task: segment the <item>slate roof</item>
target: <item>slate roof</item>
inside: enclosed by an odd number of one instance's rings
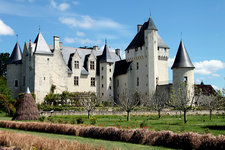
[[[195,89],[195,93],[196,95],[200,93],[198,92],[202,92],[203,95],[208,95],[206,96],[215,95],[217,94],[215,90],[211,85],[207,85],[203,84],[203,82],[200,84],[195,84],[194,89]]]
[[[53,54],[50,49],[45,40],[41,32],[39,32],[34,42],[36,45],[34,52],[34,53],[41,54]]]
[[[128,62],[125,60],[119,60],[121,61],[117,61],[115,64],[114,75],[112,76],[118,76],[119,75],[126,74],[130,65],[132,62]]]
[[[105,44],[101,58],[100,57],[100,62],[114,62],[111,57],[111,55],[108,48],[107,44]]]
[[[15,45],[11,55],[7,63],[8,64],[21,64],[22,62],[22,54],[21,49],[18,42],[15,44]]]
[[[195,68],[191,61],[184,45],[182,40],[181,40],[176,56],[173,64],[171,68],[173,69],[174,68]]]
[[[153,30],[157,30],[157,29],[151,17],[150,17],[148,21],[143,24],[139,32],[138,32],[134,38],[131,42],[126,49],[126,50],[135,48],[140,47],[142,47],[144,44],[144,31],[148,29]],[[159,35],[158,33],[158,47],[167,48],[169,48]]]

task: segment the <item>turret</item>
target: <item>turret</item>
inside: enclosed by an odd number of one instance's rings
[[[113,74],[114,68],[113,66],[114,64],[112,59],[106,41],[99,63],[100,61],[100,90],[99,97],[101,97],[102,101],[106,101],[108,100],[112,101],[113,99]]]
[[[191,60],[188,54],[184,45],[183,41],[181,40],[176,56],[173,64],[171,69],[173,70],[173,81],[174,89],[177,90],[178,88],[182,88],[181,86],[185,85],[187,90],[187,93],[194,94],[194,68],[195,68],[191,61]]]
[[[18,42],[15,45],[11,55],[7,63],[7,80],[8,86],[11,90],[14,98],[17,98],[18,94],[21,92],[22,82],[22,54],[21,49]]]

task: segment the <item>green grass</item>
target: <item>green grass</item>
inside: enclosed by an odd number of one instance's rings
[[[127,143],[123,142],[111,141],[102,140],[89,138],[85,138],[76,136],[65,135],[57,134],[44,133],[36,132],[27,131],[19,130],[12,129],[0,128],[0,130],[9,131],[18,133],[22,133],[31,134],[37,136],[52,138],[56,139],[60,139],[73,140],[77,141],[81,143],[87,143],[90,145],[95,145],[97,146],[102,145],[106,148],[109,149],[118,148],[124,150],[137,150],[135,149],[142,150],[153,150],[170,149],[168,148],[154,146],[150,146],[135,144]]]
[[[0,120],[11,120],[13,118],[8,116],[7,115],[7,114],[3,112],[0,112]]]
[[[209,116],[207,115],[188,115],[188,121],[185,125],[183,122],[183,118],[182,117],[181,119],[179,115],[169,116],[171,115],[167,115],[161,116],[163,117],[159,119],[156,115],[144,116],[145,115],[137,116],[131,116],[131,121],[127,122],[126,120],[126,116],[106,115],[102,115],[100,116],[96,115],[95,118],[97,118],[97,122],[95,126],[104,126],[102,127],[114,126],[120,128],[128,128],[132,129],[133,128],[139,128],[141,123],[144,122],[146,123],[146,128],[150,130],[158,131],[163,130],[170,130],[178,133],[179,132],[191,132],[189,131],[196,132],[202,134],[207,133],[211,133],[214,135],[218,135],[220,134],[225,135],[225,115],[214,115],[212,116],[212,120],[209,120]],[[85,115],[81,115],[83,116],[52,116],[55,122],[60,119],[64,121],[72,122],[70,121],[72,120],[76,120],[77,118],[81,118],[84,120],[84,124],[90,124],[90,122]]]

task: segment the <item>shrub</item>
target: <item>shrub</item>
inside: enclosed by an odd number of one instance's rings
[[[40,116],[39,121],[44,122],[46,117],[44,116]]]
[[[69,122],[72,124],[76,124],[76,120],[74,119],[73,119]]]
[[[63,120],[62,119],[58,119],[58,123],[61,123],[59,124],[63,123]]]
[[[77,123],[78,124],[83,124],[84,122],[82,118],[78,118],[76,119]]]
[[[108,107],[112,106],[110,101],[104,101],[103,105],[106,107]]]
[[[140,123],[140,128],[143,128],[147,126],[147,123],[144,119],[144,121]]]
[[[92,117],[89,119],[91,124],[94,125],[96,124],[97,120],[95,117]]]

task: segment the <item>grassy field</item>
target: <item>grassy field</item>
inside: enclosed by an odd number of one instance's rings
[[[152,115],[148,116],[131,116],[131,121],[127,122],[126,120],[126,116],[109,116],[105,115],[105,116],[101,115],[103,116],[94,116],[97,120],[97,124],[96,122],[95,126],[103,126],[101,127],[113,126],[119,128],[131,129],[134,128],[139,128],[141,123],[143,124],[145,128],[156,131],[163,130],[170,130],[176,132],[191,132],[189,131],[200,133],[202,134],[207,133],[211,133],[214,135],[225,135],[225,115],[213,115],[212,120],[209,120],[209,116],[207,115],[188,115],[188,121],[185,125],[183,122],[183,118],[182,118],[178,115],[173,116],[165,115],[160,118],[160,119],[156,116]],[[81,118],[84,120],[84,124],[90,124],[90,120],[87,119],[87,116],[52,116],[53,120],[56,122],[61,121],[65,122],[70,122],[76,120],[77,118]]]

